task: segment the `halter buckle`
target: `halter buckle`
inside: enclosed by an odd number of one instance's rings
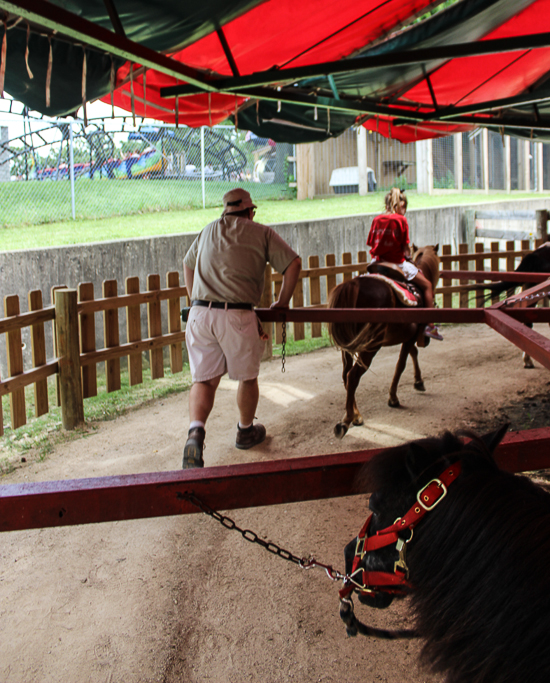
[[[443,482],[438,478],[434,478],[425,485],[417,494],[417,501],[420,505],[425,511],[432,511],[447,494],[447,488]],[[434,501],[432,505],[427,505],[428,500],[429,502],[429,497],[425,496],[423,501],[422,495],[434,482],[442,490],[442,494]]]

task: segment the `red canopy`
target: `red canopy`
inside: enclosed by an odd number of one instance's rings
[[[544,86],[550,71],[550,0],[459,0],[443,9],[439,0],[206,0],[196,5],[178,0],[71,0],[69,13],[65,0],[6,0],[8,32],[5,89],[14,97],[46,114],[72,113],[84,99],[101,98],[139,116],[192,126],[213,125],[231,117],[237,126],[277,140],[300,142],[336,136],[359,119],[367,128],[406,141],[439,136],[481,125],[512,134],[550,138],[550,89]],[[29,45],[34,79],[27,74],[26,61]],[[26,33],[27,21],[31,31],[30,42]]]

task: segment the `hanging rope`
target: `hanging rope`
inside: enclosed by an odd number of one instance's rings
[[[25,57],[25,62],[29,78],[33,79],[34,77],[29,65],[29,52],[30,30],[30,25],[27,20],[26,42]]]
[[[237,132],[238,128],[238,114],[237,95],[235,98],[235,115],[234,113],[235,119],[235,132]]]
[[[83,55],[82,72],[81,89],[82,103],[84,119],[84,125],[86,128],[88,124],[87,117],[87,100],[86,91],[87,69],[87,57],[85,48],[83,46]]]
[[[111,56],[110,82],[111,109],[111,118],[113,119],[115,118],[114,101],[114,97],[115,81],[116,73],[114,61],[112,54]]]
[[[176,96],[175,101],[175,122],[176,128],[179,128],[179,96]]]
[[[52,47],[51,36],[48,37],[49,45],[49,53],[47,69],[46,78],[46,90],[45,95],[46,107],[50,107],[51,95],[51,78],[53,62],[53,56]]]
[[[260,125],[259,110],[260,101],[258,100],[256,100],[256,119],[258,127]]]
[[[317,106],[314,106],[314,120],[317,121],[318,119],[318,111]]]
[[[330,123],[331,125],[330,118],[330,108],[327,108],[327,133],[330,134]]]
[[[1,52],[0,79],[0,97],[4,97],[4,88],[6,65],[7,43],[7,15],[4,19],[4,32],[2,41]]]

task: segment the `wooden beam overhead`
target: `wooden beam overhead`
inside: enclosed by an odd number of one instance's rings
[[[221,91],[240,91],[259,86],[297,81],[303,78],[320,77],[390,66],[402,66],[450,59],[541,48],[550,47],[550,33],[539,33],[522,36],[427,48],[421,48],[408,51],[393,52],[380,55],[353,58],[283,69],[272,69],[237,78],[219,78],[211,80],[211,84]],[[178,91],[179,85],[164,89],[164,96],[172,96],[185,93]]]
[[[126,37],[126,35],[118,13],[114,4],[114,0],[104,0],[105,5],[115,32],[119,35]]]

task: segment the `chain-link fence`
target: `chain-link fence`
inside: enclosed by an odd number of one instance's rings
[[[207,127],[196,129],[159,124],[135,123],[131,117],[95,120],[86,125],[81,121],[50,121],[24,116],[19,123],[0,121],[0,182],[4,181],[2,205],[0,209],[0,226],[45,223],[76,218],[96,218],[145,212],[218,206],[222,195],[237,184],[251,184],[255,199],[291,197],[296,192],[292,184],[295,175],[293,146],[274,142],[228,126]]]

